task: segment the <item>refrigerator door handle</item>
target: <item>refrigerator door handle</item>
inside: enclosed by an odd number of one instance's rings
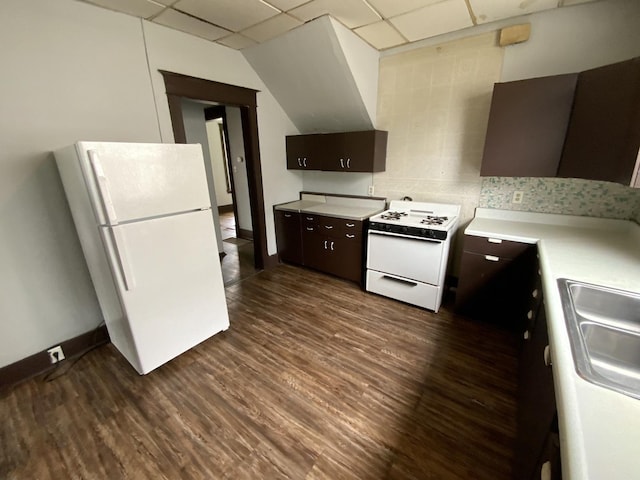
[[[112,199],[110,192],[108,179],[105,174],[98,155],[96,151],[92,150],[88,150],[88,154],[92,168],[98,184],[98,188],[106,216],[107,223],[110,225],[115,225],[118,223],[116,214]]]
[[[122,230],[116,226],[110,229],[112,233],[114,242],[114,248],[117,262],[123,277],[124,286],[127,291],[130,291],[134,289],[136,285],[135,279],[131,265],[128,258],[125,239]]]

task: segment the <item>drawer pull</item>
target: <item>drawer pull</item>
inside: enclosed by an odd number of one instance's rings
[[[332,240],[330,243],[330,250],[333,251],[334,249],[334,243]]]
[[[529,330],[526,330],[523,335],[524,340],[529,340],[530,336]]]
[[[297,160],[299,167],[302,167],[302,162],[300,157],[298,157]]]
[[[306,221],[307,220],[311,221],[315,219],[314,217],[306,217]]]
[[[334,227],[330,225],[325,225],[325,228],[327,229],[331,229]]]
[[[352,228],[355,227],[355,224],[351,223],[346,223],[346,225],[345,223],[346,227]]]
[[[341,157],[340,160],[341,168],[345,169],[343,168],[345,168],[344,161]]]
[[[530,309],[527,313],[527,318],[528,320],[532,320],[533,318],[533,311],[531,310]]]
[[[303,165],[306,169],[307,165],[307,158],[305,158],[307,157],[303,158]]]
[[[552,472],[551,461],[545,461],[541,468],[540,475],[540,480],[552,480]]]
[[[419,285],[415,282],[398,278],[387,275],[383,275],[382,278],[394,281],[399,283],[406,284],[413,287]]]
[[[286,214],[285,212],[284,217],[286,218],[290,218],[293,216],[290,214]]]
[[[347,159],[347,163],[346,166],[347,164],[347,169],[350,169],[350,158]]]
[[[494,256],[490,255],[486,255],[484,256],[485,260],[494,262],[498,262],[500,259],[501,258]]]
[[[312,227],[306,227],[306,230],[309,231],[314,231],[314,228]]]
[[[325,240],[324,243],[324,248],[326,251],[327,247],[327,240]]]
[[[350,238],[355,238],[355,235],[351,234],[345,234],[346,237],[352,239]]]
[[[539,293],[538,289],[534,289],[532,292],[532,296],[533,298],[537,298],[539,294]]]
[[[502,239],[492,238],[488,238],[487,240],[489,243],[500,244],[504,241]]]
[[[543,355],[544,361],[545,366],[549,367],[552,365],[552,361],[550,352],[550,348],[549,345],[546,345],[544,351]]]

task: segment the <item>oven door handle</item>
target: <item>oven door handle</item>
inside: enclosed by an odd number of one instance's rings
[[[409,240],[413,240],[439,244],[443,242],[440,240],[420,237],[416,237],[412,236],[388,232],[384,232],[375,230],[368,230],[368,234],[382,235],[405,239]]]
[[[408,280],[385,274],[384,275],[383,273],[382,278],[394,281],[414,287],[418,285],[418,283],[413,281]]]

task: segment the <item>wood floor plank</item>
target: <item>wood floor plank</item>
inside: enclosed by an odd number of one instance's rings
[[[510,479],[510,464],[515,433],[516,343],[511,333],[455,315],[446,306],[437,314],[364,292],[354,284],[301,268],[283,265],[231,284],[226,288],[231,327],[146,376],[140,377],[110,344],[96,349],[60,378],[48,383],[37,377],[0,393],[0,478],[10,480],[26,479],[267,479]]]

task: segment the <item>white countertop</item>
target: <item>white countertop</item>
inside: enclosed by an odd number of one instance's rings
[[[640,226],[628,221],[486,209],[478,208],[474,219],[465,230],[465,234],[538,244],[548,325],[560,430],[563,478],[567,480],[615,480],[640,479],[640,400],[591,384],[576,374],[556,279],[566,278],[640,293]]]
[[[283,210],[324,215],[351,220],[363,221],[365,219],[385,210],[385,199],[371,198],[351,197],[314,194],[303,194],[303,199],[275,206],[276,210]]]

